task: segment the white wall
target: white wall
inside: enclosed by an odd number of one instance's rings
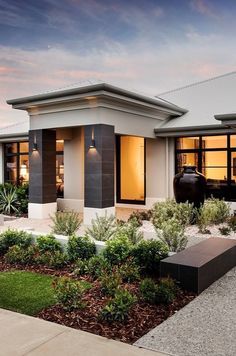
[[[84,190],[84,145],[83,128],[74,128],[72,135],[72,140],[65,140],[64,143],[64,199],[58,199],[58,204],[61,209],[65,209],[67,208],[76,210],[81,211],[83,210]]]
[[[153,118],[143,115],[126,112],[114,109],[98,107],[99,108],[87,108],[56,112],[30,115],[30,130],[36,129],[73,127],[94,124],[106,124],[115,126],[115,134],[123,134],[141,136],[155,138],[154,129],[159,126],[162,121],[162,118],[158,119]]]
[[[4,144],[0,143],[0,184],[3,183],[4,183],[4,152],[3,145]]]
[[[168,193],[167,197],[172,198],[174,197],[173,184],[173,179],[175,175],[175,139],[173,138],[166,138],[168,154],[168,176],[169,182]]]
[[[161,138],[155,139],[146,139],[146,204],[148,208],[155,202],[158,200],[162,200],[166,198],[166,188],[167,184],[166,175],[166,150],[165,139]]]

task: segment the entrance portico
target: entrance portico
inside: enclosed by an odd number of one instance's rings
[[[56,211],[57,207],[64,209],[76,210],[84,213],[84,223],[89,224],[96,215],[115,214],[115,205],[126,206],[131,203],[135,206],[147,207],[157,200],[164,199],[170,183],[166,174],[168,167],[166,140],[155,138],[154,129],[162,124],[164,120],[181,115],[186,110],[156,98],[148,97],[103,83],[48,93],[25,98],[16,99],[8,101],[15,109],[26,110],[30,115],[29,152],[30,161],[29,168],[29,182],[30,186],[29,209],[29,217],[44,218]],[[56,176],[56,143],[58,139],[64,141],[64,198],[57,199],[55,186]],[[140,194],[131,194],[132,186],[140,190]],[[130,137],[130,139],[119,139],[119,150],[116,141],[116,137]],[[120,191],[122,180],[123,184],[124,200]],[[142,140],[136,140],[131,137],[142,138]],[[126,184],[129,179],[132,184]]]

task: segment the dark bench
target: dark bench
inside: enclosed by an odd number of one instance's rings
[[[209,238],[172,256],[162,260],[160,266],[160,271],[161,277],[165,277],[169,276],[179,281],[182,288],[186,290],[191,291],[198,294],[211,285],[215,281],[224,275],[228,271],[236,265],[236,240],[219,238]]]

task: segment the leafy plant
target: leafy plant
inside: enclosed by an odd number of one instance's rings
[[[153,304],[168,304],[172,303],[176,296],[176,293],[177,289],[175,284],[173,280],[169,278],[164,278],[160,280],[158,284],[157,284],[151,279],[150,278],[146,278],[141,282],[140,287],[140,292],[143,299],[144,300],[148,303]]]
[[[56,299],[58,303],[62,305],[63,309],[70,311],[71,310],[84,307],[84,303],[82,302],[82,298],[86,290],[85,286],[80,282],[78,281],[73,280],[67,277],[60,277],[62,278],[58,278],[53,281],[53,285],[55,296]]]
[[[19,204],[17,194],[17,188],[13,186],[9,187],[11,188],[6,188],[5,186],[1,189],[0,190],[0,211],[1,213],[9,215],[13,213],[18,213],[19,209]]]
[[[116,293],[113,299],[108,302],[106,306],[100,311],[100,318],[106,321],[111,322],[117,321],[118,322],[123,322],[128,316],[128,314],[131,308],[137,300],[137,298],[129,292],[126,290],[119,289]]]
[[[39,236],[36,241],[36,246],[37,244],[40,253],[50,252],[53,253],[57,251],[62,252],[62,246],[60,242],[56,240],[55,236],[51,235],[41,235],[43,236]]]
[[[159,268],[160,260],[168,256],[168,249],[166,245],[162,241],[152,240],[147,241],[143,240],[135,246],[133,248],[131,253],[134,258],[135,263],[139,266],[141,272],[145,274],[155,274],[159,272]]]
[[[140,285],[140,293],[142,297],[142,299],[148,303],[153,304],[157,303],[156,302],[156,293],[157,287],[155,282],[150,278],[147,278],[143,279]]]
[[[161,228],[162,229],[156,228],[156,233],[158,238],[166,244],[169,250],[170,251],[174,252],[178,252],[182,250],[186,247],[188,241],[187,236],[184,235],[184,230],[183,226],[179,223],[179,221],[174,218],[170,218],[169,220],[162,223]]]
[[[61,235],[71,236],[72,235],[78,230],[81,225],[82,221],[80,217],[79,213],[72,211],[59,211],[55,213],[55,215],[51,217],[51,219],[53,223],[52,229],[53,233]]]
[[[71,236],[68,241],[67,247],[67,251],[68,255],[70,261],[74,262],[78,259],[88,259],[95,255],[96,253],[96,248],[95,243],[91,241],[88,237],[84,236]]]
[[[152,210],[146,210],[142,211],[138,210],[136,211],[134,211],[130,216],[128,220],[128,222],[135,220],[136,220],[139,226],[143,226],[142,225],[143,220],[147,220],[150,221],[152,217]]]
[[[179,222],[179,224],[185,227],[192,222],[192,221],[194,217],[195,210],[194,212],[193,204],[185,203],[178,203],[173,199],[168,199],[168,200],[154,204],[152,211],[152,219],[153,225],[157,228],[161,229],[162,228],[162,224],[168,221],[173,218]]]
[[[121,285],[122,281],[120,274],[116,271],[114,272],[104,272],[100,277],[101,289],[104,294],[110,296],[114,296],[119,286]]]
[[[47,264],[49,267],[57,269],[60,269],[66,266],[68,262],[68,258],[67,254],[64,253],[60,251],[56,251],[52,253],[48,252],[49,256]]]
[[[113,237],[117,230],[117,225],[116,221],[115,216],[111,215],[107,216],[107,213],[105,213],[105,216],[98,217],[100,216],[96,215],[96,219],[92,219],[91,223],[91,227],[88,227],[85,232],[85,235],[89,237],[98,241],[107,241]]]
[[[134,258],[129,258],[128,260],[119,266],[118,271],[121,277],[123,282],[131,283],[140,279],[140,269],[135,263],[133,259]]]
[[[231,228],[227,226],[223,226],[219,228],[219,230],[221,234],[222,235],[226,236],[230,235],[231,229]]]
[[[24,184],[22,185],[17,187],[16,191],[17,195],[18,205],[18,210],[20,214],[27,214],[28,212],[29,193],[29,186],[28,184]]]
[[[90,258],[87,262],[87,269],[86,271],[91,277],[96,278],[100,277],[106,271],[111,271],[111,267],[108,263],[103,257],[104,256],[98,255],[100,256],[94,256]]]
[[[24,265],[32,264],[34,261],[35,254],[38,252],[36,247],[33,245],[26,248],[18,245],[13,245],[15,246],[10,247],[4,257],[6,261],[7,262],[12,264],[17,263]]]
[[[130,254],[132,249],[132,245],[129,239],[126,235],[118,235],[118,236],[106,242],[106,247],[103,252],[104,257],[108,262],[109,263],[113,265],[118,264],[123,262],[127,259]]]
[[[214,224],[219,225],[217,224],[223,223],[227,220],[230,215],[230,211],[229,204],[227,204],[224,200],[214,199],[216,198],[211,198],[207,200],[206,200],[202,206],[200,208],[198,212],[197,219],[197,224],[199,228],[199,232],[206,233],[207,227]]]
[[[227,222],[230,229],[234,232],[236,232],[236,216],[231,216],[228,220]]]
[[[156,300],[158,304],[171,304],[175,298],[177,289],[174,281],[170,278],[162,278],[157,286],[156,296]]]
[[[136,218],[134,218],[121,225],[120,226],[117,231],[115,236],[117,237],[121,235],[125,236],[129,239],[132,244],[136,244],[142,240],[143,238],[143,234],[140,230],[139,232],[139,227],[140,227]]]
[[[0,234],[0,254],[2,255],[6,253],[11,246],[17,245],[23,248],[26,248],[30,246],[32,242],[32,236],[27,233],[23,231],[20,231],[9,229],[4,232]]]

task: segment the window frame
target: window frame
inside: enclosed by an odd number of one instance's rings
[[[236,193],[234,198],[233,196],[232,198],[232,181],[231,160],[232,152],[236,152],[236,147],[231,147],[230,137],[236,134],[225,133],[227,134],[218,133],[220,134],[212,134],[206,135],[208,134],[200,135],[198,136],[194,135],[195,137],[199,137],[199,148],[195,149],[178,149],[177,146],[177,140],[180,138],[188,137],[192,137],[192,135],[190,136],[180,136],[175,138],[175,174],[179,173],[179,171],[177,155],[181,153],[194,153],[198,154],[198,163],[197,170],[200,172],[204,171],[203,170],[202,160],[203,156],[203,152],[216,152],[225,151],[227,154],[227,164],[226,168],[227,172],[227,176],[226,183],[227,189],[226,193],[224,197],[227,201],[236,201]],[[203,146],[203,142],[202,138],[205,137],[211,137],[213,136],[226,136],[226,147],[222,148],[204,148]],[[222,191],[223,193],[223,188]]]
[[[139,200],[121,199],[121,171],[120,167],[121,159],[121,153],[120,155],[121,149],[121,137],[124,136],[133,136],[131,135],[116,135],[116,201],[117,203],[126,204],[141,205],[145,205],[146,203],[146,139],[144,138],[144,189],[144,198],[143,200]]]
[[[23,156],[28,155],[29,158],[29,156],[29,152],[20,152],[20,144],[23,143],[28,143],[28,141],[14,141],[10,142],[5,142],[4,145],[4,183],[10,183],[14,185],[19,186],[21,185],[20,176],[20,156]],[[17,163],[16,172],[16,182],[12,182],[7,179],[7,158],[10,157],[16,157],[16,165]],[[16,144],[17,146],[17,152],[13,153],[7,153],[7,145],[10,144]],[[29,181],[25,181],[25,184],[29,184]],[[29,159],[28,158],[28,163],[29,161]]]

